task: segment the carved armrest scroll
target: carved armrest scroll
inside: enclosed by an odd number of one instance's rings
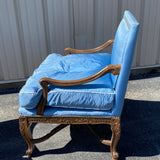
[[[92,53],[102,50],[107,47],[111,45],[113,45],[114,41],[112,38],[111,40],[109,40],[105,43],[98,47],[91,49],[81,50],[70,48],[66,48],[65,51],[66,56],[67,55],[71,54],[71,52],[76,53]]]
[[[47,99],[48,89],[48,85],[51,84],[49,85],[64,86],[72,86],[84,84],[95,80],[103,76],[108,73],[113,73],[111,74],[118,75],[120,72],[121,64],[116,64],[118,65],[109,65],[103,68],[103,69],[96,73],[88,77],[82,79],[66,81],[61,80],[57,80],[49,78],[44,78],[40,79],[40,81],[39,82],[43,89],[43,96],[41,100],[38,105],[37,110],[37,115],[43,115],[44,110]]]

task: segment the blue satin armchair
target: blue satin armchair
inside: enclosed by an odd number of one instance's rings
[[[35,144],[44,141],[68,125],[73,124],[107,124],[111,125],[112,135],[111,140],[106,140],[99,138],[100,142],[106,145],[110,146],[111,153],[114,160],[117,160],[119,156],[116,150],[117,144],[120,138],[121,129],[120,124],[120,119],[123,107],[123,104],[133,57],[139,25],[137,21],[129,11],[125,11],[124,15],[118,27],[114,40],[110,40],[96,48],[85,50],[80,50],[69,48],[65,48],[66,56],[62,56],[54,53],[49,55],[34,72],[32,76],[27,81],[19,93],[19,102],[20,106],[19,111],[19,127],[22,135],[28,144],[28,148],[26,154],[31,157]],[[55,123],[60,125],[53,129],[49,134],[37,139],[33,139],[30,130],[30,125],[33,123]],[[113,45],[112,54],[104,53],[95,53],[110,45]],[[90,126],[88,127],[94,132]]]

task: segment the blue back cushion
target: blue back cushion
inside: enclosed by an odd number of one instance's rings
[[[134,50],[134,44],[132,44],[136,42],[137,33],[136,35],[135,32],[137,32],[138,28],[138,23],[131,13],[129,11],[125,11],[124,16],[119,25],[117,30],[116,34],[112,51],[111,64],[117,65],[115,64],[120,64],[127,63],[125,62],[129,60],[125,58],[126,56],[124,55],[128,54],[130,61],[132,63],[133,56]],[[118,75],[116,76],[112,75],[112,76],[113,87],[115,88],[116,86]],[[130,66],[131,64],[128,64],[129,66],[127,67],[129,71],[130,70]]]
[[[123,18],[120,23],[118,28],[116,34],[114,41],[114,43],[112,51],[111,64],[117,65],[115,64],[121,64],[123,60],[123,57],[125,53],[124,54],[126,47],[127,39],[129,34],[129,30],[128,26],[127,26],[124,18]],[[114,87],[115,89],[117,78],[119,76],[115,75],[117,76],[112,75],[113,88]]]
[[[111,76],[112,82],[115,89],[116,95],[116,104],[114,105],[118,105],[121,109],[123,104],[123,103],[127,85],[129,75],[132,62],[137,36],[139,25],[139,24],[132,14],[128,11],[125,11],[124,16],[117,30],[112,51],[111,64],[117,65],[115,64],[121,64],[121,69],[120,74],[116,76],[112,75]]]

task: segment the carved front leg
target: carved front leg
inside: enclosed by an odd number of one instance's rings
[[[117,145],[119,141],[121,133],[120,118],[116,118],[112,120],[111,124],[112,136],[111,140],[111,144],[110,148],[113,159],[113,160],[117,160],[119,157],[119,155],[117,151],[116,150]]]
[[[30,129],[30,125],[27,120],[27,117],[19,117],[19,128],[21,133],[23,137],[27,143],[28,145],[28,149],[26,151],[27,156],[30,157],[31,157],[34,147],[34,145],[31,140],[32,138],[31,132]]]

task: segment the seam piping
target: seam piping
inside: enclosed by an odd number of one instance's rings
[[[113,93],[106,93],[98,92],[94,92],[80,91],[51,91],[47,93],[50,94],[48,93],[62,92],[69,92],[73,93],[71,92],[75,93],[73,92],[80,93],[87,93],[100,94],[115,94],[115,89]],[[41,88],[36,92],[22,92],[19,94],[36,94],[42,90],[42,88]]]

